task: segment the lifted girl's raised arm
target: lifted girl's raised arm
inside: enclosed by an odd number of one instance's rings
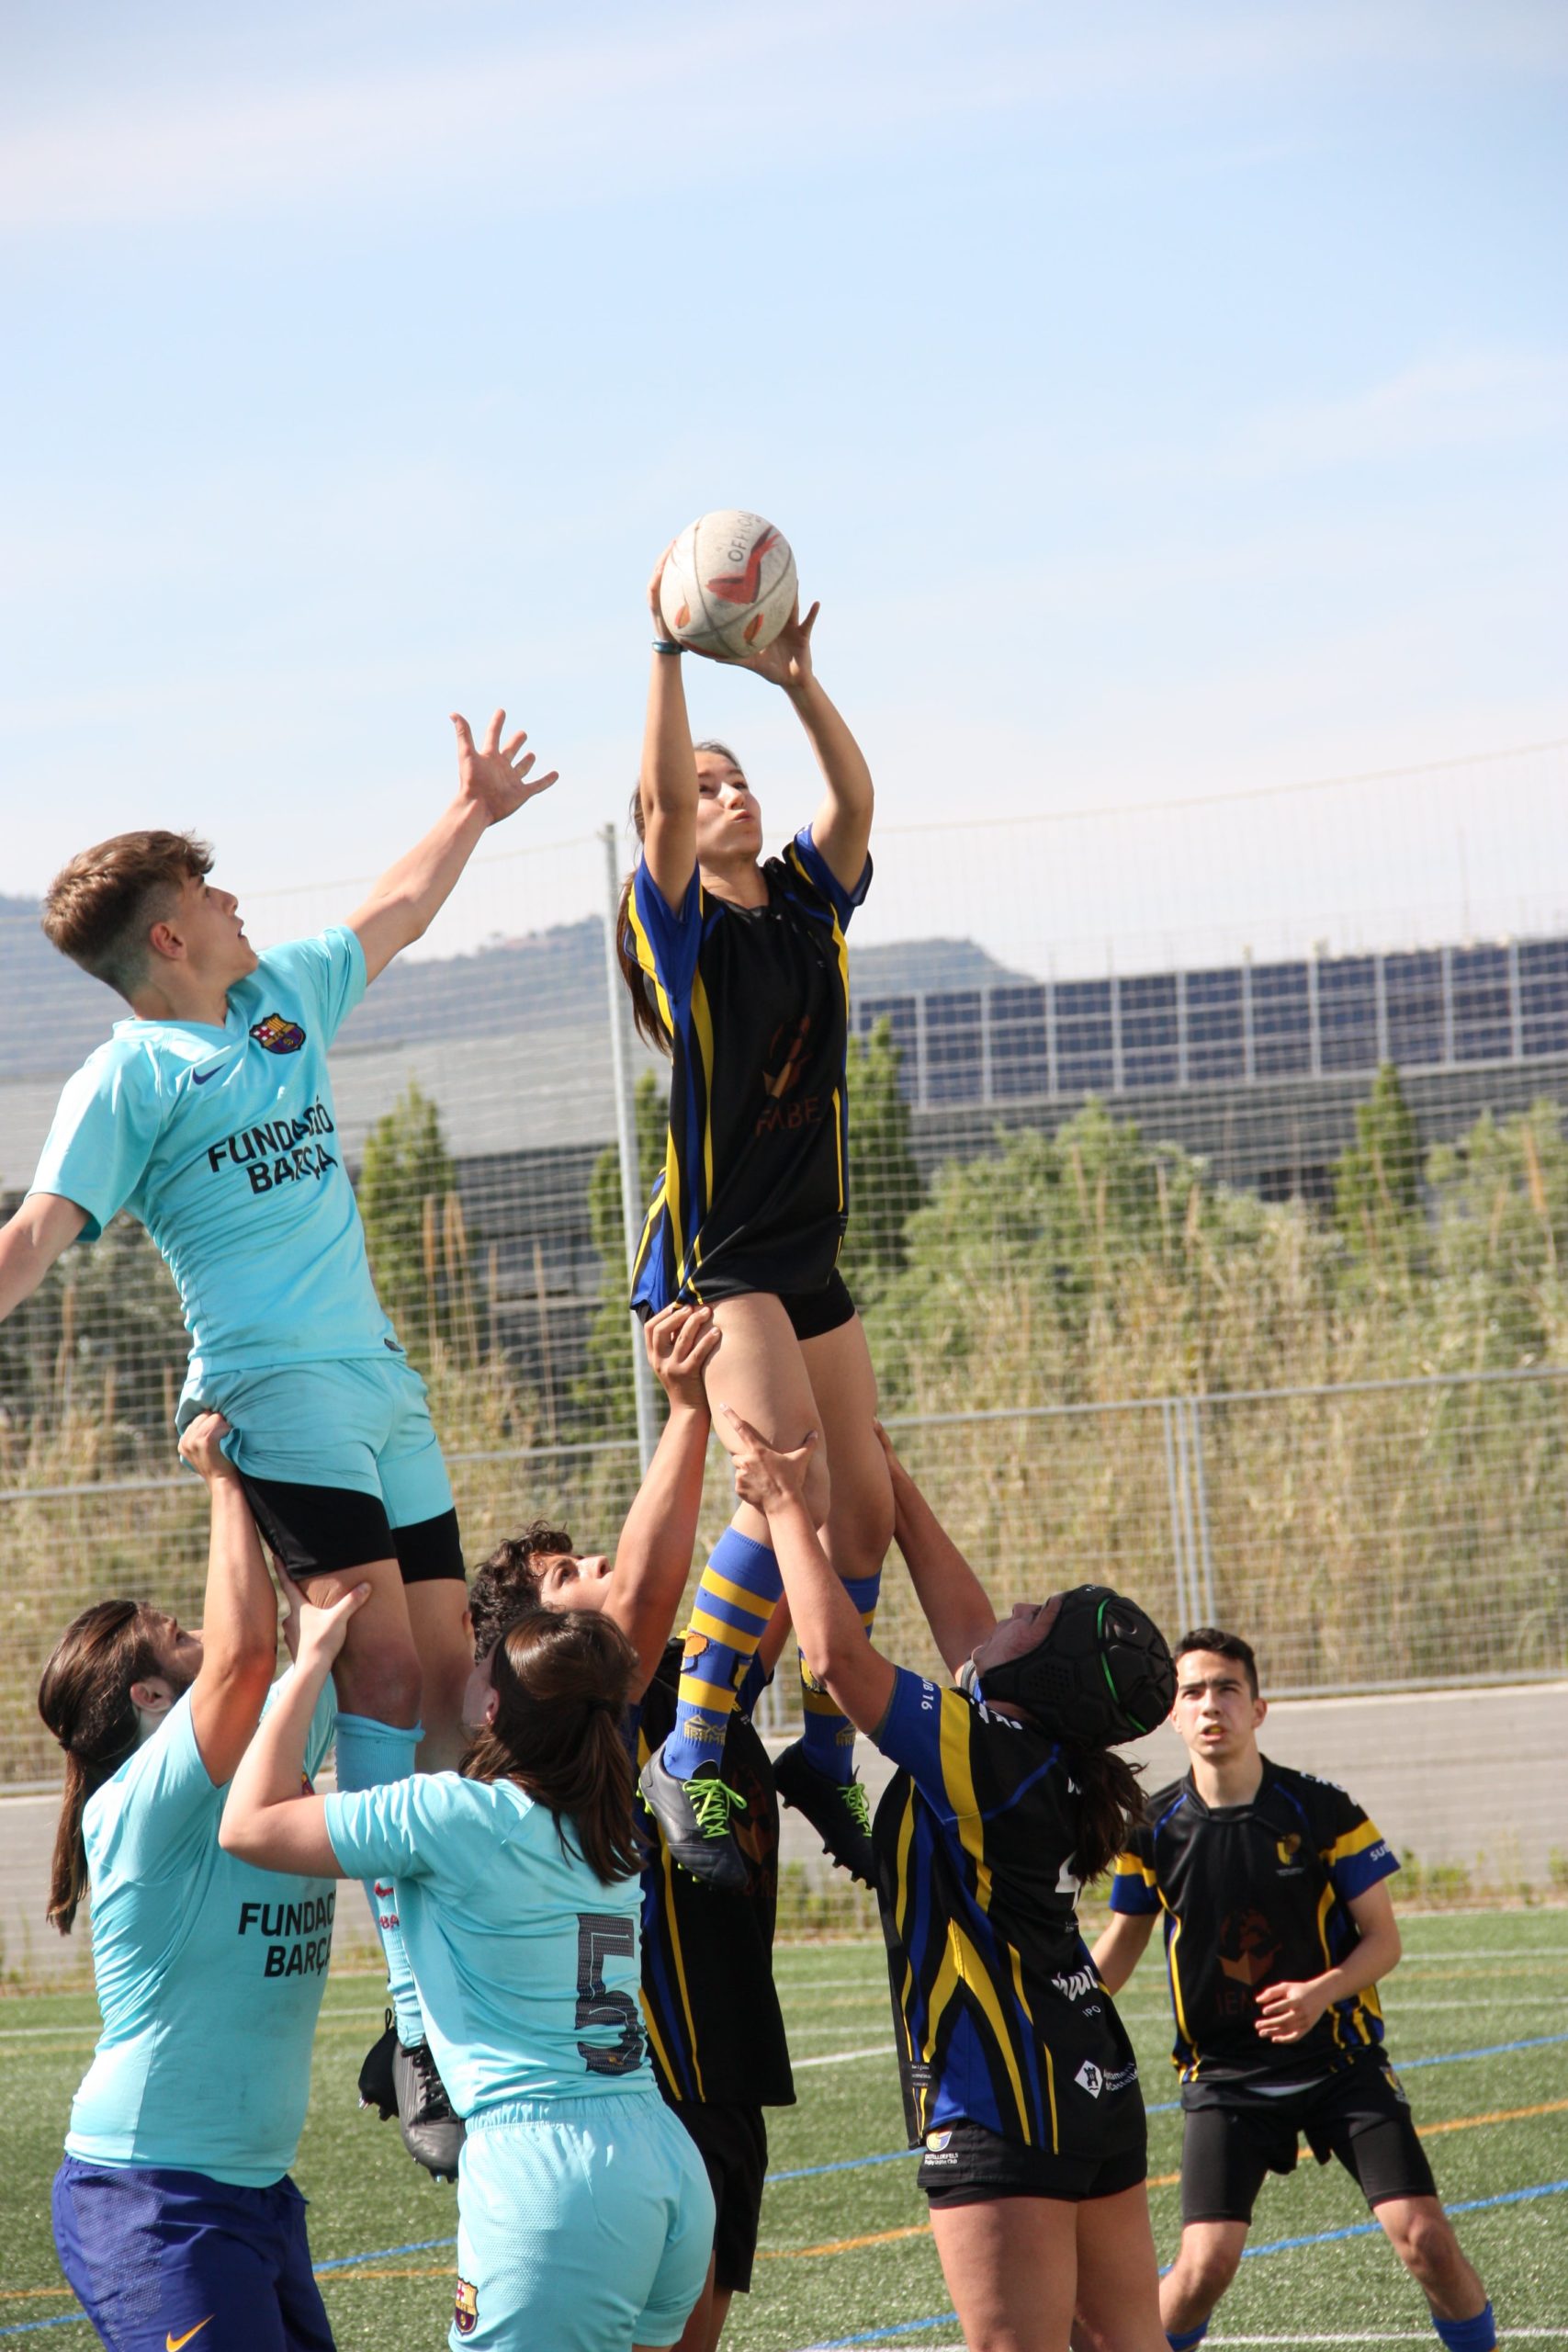
[[[660,606],[660,589],[668,549],[656,567],[648,593],[654,641],[639,776],[639,789],[644,828],[644,861],[650,877],[670,908],[679,909],[695,869],[698,784],[679,652],[656,650],[670,643]]]

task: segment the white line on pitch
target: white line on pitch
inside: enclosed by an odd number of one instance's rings
[[[806,2068],[829,2065],[878,2057],[893,2060],[895,2054],[890,2038],[875,2046],[834,2053],[807,2057],[793,2062],[793,2068],[796,2073]]]

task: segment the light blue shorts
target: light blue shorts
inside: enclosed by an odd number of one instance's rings
[[[617,2352],[676,2343],[704,2285],[714,2240],[715,2208],[702,2157],[656,2090],[581,2099],[512,2103],[471,2116],[458,2162],[458,2287],[449,2346],[507,2352]]]
[[[389,1351],[384,1359],[328,1360],[208,1374],[199,1398],[182,1399],[176,1421],[182,1430],[204,1407],[222,1412],[233,1430],[223,1449],[246,1477],[356,1492],[381,1499],[391,1529],[418,1525],[453,1509],[452,1491],[428,1408],[425,1384],[402,1355]]]

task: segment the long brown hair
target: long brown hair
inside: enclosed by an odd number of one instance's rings
[[[478,1733],[461,1765],[464,1777],[490,1783],[508,1777],[554,1815],[564,1852],[569,1820],[584,1858],[606,1885],[637,1873],[644,1859],[634,1819],[634,1772],[623,1724],[637,1656],[615,1622],[594,1611],[529,1609],[510,1622],[490,1654],[491,1683],[499,1703],[493,1722]]]
[[[649,978],[637,958],[630,912],[636,868],[623,881],[615,921],[615,953],[621,974],[632,1001],[634,1025],[646,1043],[667,1057],[671,1053],[671,1040],[659,1015]],[[646,839],[646,822],[639,785],[632,793],[628,817],[639,844]],[[743,774],[741,764],[729,746],[717,739],[705,739],[693,745],[694,753],[705,751],[723,756]]]
[[[47,1917],[67,1935],[89,1884],[82,1818],[87,1801],[137,1747],[141,1723],[130,1693],[132,1684],[162,1671],[158,1648],[141,1602],[120,1599],[100,1602],[82,1612],[65,1631],[44,1668],[37,1693],[39,1715],[66,1752],[64,1786],[52,1860]]]
[[[1143,1819],[1144,1803],[1137,1770],[1112,1748],[1091,1749],[1074,1747],[1065,1751],[1070,1776],[1079,1793],[1078,1828],[1072,1859],[1075,1876],[1084,1884],[1100,1876],[1127,1847],[1133,1828]]]

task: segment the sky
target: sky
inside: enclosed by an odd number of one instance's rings
[[[1123,925],[1175,942],[1263,919],[1311,939],[1355,899],[1363,926],[1483,894],[1482,922],[1568,916],[1568,691],[1562,626],[1568,518],[1568,15],[1552,0],[1213,0],[1083,7],[944,0],[567,11],[483,0],[279,0],[266,10],[6,0],[0,18],[0,781],[4,891],[30,895],[83,843],[137,824],[192,825],[218,840],[220,879],[286,911],[304,887],[372,876],[434,820],[454,781],[448,712],[505,706],[561,782],[502,835],[439,930],[446,947],[583,910],[598,890],[594,828],[621,814],[635,774],[649,633],[642,589],[660,547],[697,512],[739,503],[779,524],[821,609],[817,667],[864,741],[879,783],[883,931],[982,928],[990,884],[1053,874],[1038,921],[1093,944]],[[737,741],[770,814],[806,816],[810,775],[788,707],[757,680],[687,663],[697,721]],[[1390,791],[1295,796],[1280,787],[1545,744],[1556,753],[1444,768]],[[1233,814],[1188,823],[1191,800],[1262,794]],[[968,877],[953,922],[941,922],[943,866]]]

